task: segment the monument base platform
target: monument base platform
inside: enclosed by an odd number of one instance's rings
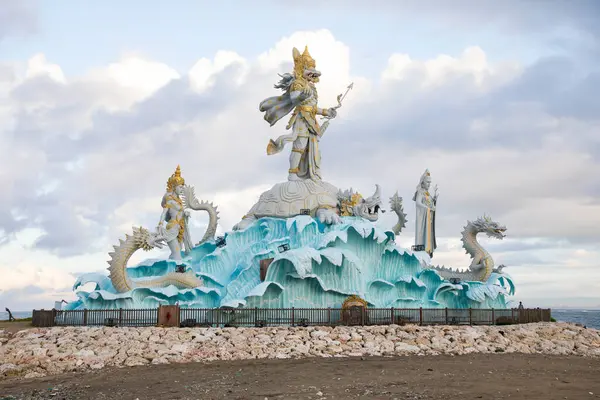
[[[217,247],[214,242],[207,242],[193,249],[185,261],[203,282],[204,287],[181,289],[171,286],[163,288],[137,288],[125,293],[117,293],[108,277],[97,274],[83,275],[75,285],[75,290],[87,283],[96,283],[92,292],[78,291],[79,300],[68,305],[67,309],[84,309],[154,308],[161,305],[178,303],[181,307],[209,308],[220,307],[313,308],[340,307],[349,296],[354,295],[366,300],[368,307],[394,308],[507,308],[506,289],[501,285],[509,282],[505,276],[493,275],[488,282],[463,282],[453,284],[443,279],[435,270],[422,268],[423,258],[396,245],[393,232],[382,230],[373,223],[359,217],[342,217],[340,223],[331,225],[321,223],[313,217],[305,215],[291,218],[262,218],[253,222],[245,229],[227,234],[223,247]],[[176,263],[169,260],[149,260],[127,269],[129,278],[139,280],[148,279],[175,271]],[[261,276],[261,260],[272,259],[267,265]]]

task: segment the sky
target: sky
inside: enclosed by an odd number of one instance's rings
[[[319,90],[320,106],[331,106],[351,81],[355,84],[321,142],[323,178],[341,188],[353,188],[369,196],[379,183],[386,200],[398,190],[410,222],[396,241],[406,249],[414,243],[414,189],[426,167],[440,191],[436,225],[439,246],[433,260],[436,264],[465,268],[471,263],[458,238],[465,223],[485,214],[508,227],[506,240],[480,239],[497,264],[504,264],[517,285],[516,300],[527,306],[600,308],[600,31],[600,4],[594,0],[416,1],[270,1],[102,1],[0,0],[0,275],[0,306],[18,310],[52,307],[55,300],[75,300],[72,284],[82,272],[105,272],[108,251],[134,226],[156,227],[166,181],[179,163],[186,182],[195,186],[199,198],[216,203],[221,211],[219,234],[231,229],[266,189],[287,178],[287,153],[267,157],[266,143],[284,132],[284,123],[269,127],[257,108],[261,100],[274,95],[279,73],[292,72],[292,48],[308,46],[322,74]],[[192,237],[200,238],[207,223],[207,215],[193,215]],[[164,250],[135,255],[131,262],[168,255]],[[390,229],[396,220],[386,212],[377,224]]]

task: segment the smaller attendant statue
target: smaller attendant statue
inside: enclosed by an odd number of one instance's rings
[[[181,252],[185,243],[185,255],[189,254],[193,246],[191,240],[189,232],[187,228],[190,214],[185,208],[184,204],[180,196],[184,193],[185,180],[181,175],[180,166],[177,166],[176,170],[172,176],[168,179],[167,184],[166,192],[162,199],[161,204],[163,208],[157,228],[158,233],[168,245],[171,251],[169,259],[178,260],[182,260]]]
[[[436,248],[435,229],[435,214],[438,194],[437,193],[437,185],[433,196],[428,192],[431,185],[431,178],[429,170],[426,170],[421,177],[413,198],[416,204],[416,215],[415,219],[416,223],[415,232],[415,249],[425,250],[432,258],[433,253]]]

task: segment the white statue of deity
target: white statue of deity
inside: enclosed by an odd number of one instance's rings
[[[280,75],[283,79],[274,87],[284,90],[284,95],[267,98],[260,103],[260,111],[265,112],[264,119],[272,125],[294,110],[286,128],[292,128],[292,133],[282,135],[275,140],[270,140],[266,150],[268,155],[276,154],[282,151],[287,143],[293,142],[289,162],[289,181],[309,179],[317,181],[321,179],[321,158],[318,143],[327,126],[321,127],[316,119],[317,114],[329,118],[335,118],[337,114],[336,108],[323,109],[318,107],[318,94],[315,85],[319,80],[321,73],[317,70],[315,61],[306,48],[302,54],[297,49],[293,47],[294,73]]]
[[[157,228],[157,232],[162,239],[167,243],[171,251],[169,259],[178,260],[182,260],[181,253],[184,244],[186,256],[190,252],[193,246],[187,226],[190,213],[186,208],[180,196],[184,193],[185,180],[181,175],[180,166],[177,166],[176,170],[172,176],[168,179],[167,184],[166,192],[162,198],[161,205],[163,209]],[[166,227],[163,225],[166,221]]]
[[[412,200],[416,203],[415,230],[415,247],[425,251],[432,257],[433,253],[436,248],[435,229],[435,214],[438,195],[436,185],[433,197],[429,192],[431,184],[431,178],[429,170],[425,170],[421,177]]]

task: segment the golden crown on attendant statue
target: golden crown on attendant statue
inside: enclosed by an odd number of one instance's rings
[[[181,174],[180,166],[178,165],[175,171],[168,180],[167,183],[167,189],[168,191],[172,191],[177,186],[183,186],[185,183],[185,181]]]

